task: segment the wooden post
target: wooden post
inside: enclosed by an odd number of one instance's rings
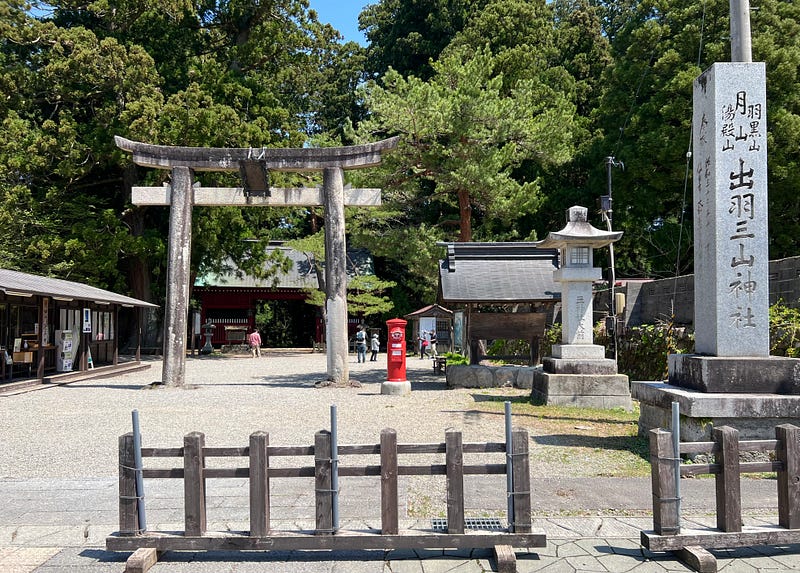
[[[508,545],[496,545],[494,548],[494,553],[497,564],[497,573],[517,573],[516,558],[513,547]]]
[[[531,491],[529,463],[529,438],[528,431],[522,428],[513,428],[512,433],[513,485],[514,524],[510,524],[512,533],[532,533],[531,510]]]
[[[447,524],[449,534],[463,534],[465,530],[464,499],[462,433],[451,429],[446,431],[445,439],[446,449]]]
[[[316,432],[314,449],[315,461],[315,483],[316,505],[316,534],[324,534],[328,535],[333,533],[331,469],[332,457],[330,432],[323,430]]]
[[[126,560],[125,569],[125,573],[146,573],[157,563],[159,556],[159,552],[153,548],[145,548],[143,547],[138,549]]]
[[[659,535],[674,535],[680,533],[680,527],[678,511],[678,503],[676,487],[676,465],[673,460],[674,455],[672,440],[672,433],[659,428],[650,430],[650,453],[654,532]]]
[[[136,344],[135,359],[138,363],[141,359],[142,331],[143,317],[144,310],[141,306],[135,309],[136,317]]]
[[[113,327],[112,331],[113,341],[112,346],[113,350],[112,365],[119,365],[119,306],[115,304],[113,314]]]
[[[249,474],[250,500],[250,535],[256,537],[264,537],[268,535],[270,528],[269,463],[268,447],[269,443],[269,434],[265,432],[255,432],[250,437],[250,446],[249,453],[250,457]]]
[[[39,328],[39,332],[37,337],[38,349],[36,355],[38,359],[37,364],[36,376],[39,382],[42,382],[44,377],[46,354],[45,349],[45,345],[49,342],[46,337],[49,319],[48,315],[49,297],[37,296],[39,314],[38,318]]]
[[[185,536],[202,536],[206,530],[206,498],[204,468],[204,434],[200,432],[193,432],[184,436],[184,494],[185,516]]]
[[[129,432],[119,437],[118,445],[119,450],[119,530],[121,535],[134,535],[139,532],[136,489],[135,484],[135,467],[133,433]]]
[[[781,463],[783,468],[777,474],[779,526],[795,530],[800,527],[800,428],[790,424],[784,424],[776,427],[776,437],[778,441],[777,458]]]
[[[323,173],[324,231],[325,245],[326,319],[327,369],[328,378],[335,384],[346,384],[349,380],[348,350],[347,283],[345,223],[343,186],[343,170],[339,168],[324,168]]]
[[[189,299],[189,289],[191,254],[191,236],[193,200],[192,171],[187,167],[174,167],[172,170],[170,215],[168,245],[168,269],[164,325],[164,354],[162,376],[164,384],[171,386],[180,386],[184,385],[187,320]]]
[[[381,513],[382,535],[397,535],[399,530],[398,501],[398,473],[397,440],[396,430],[389,428],[381,430],[380,439],[381,477]]]
[[[721,466],[721,471],[715,477],[716,493],[717,528],[725,532],[742,532],[739,455],[739,431],[729,426],[722,426],[713,430],[713,439],[719,446],[716,455],[716,463]]]

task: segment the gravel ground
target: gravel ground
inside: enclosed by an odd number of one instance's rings
[[[380,431],[388,426],[398,430],[398,443],[443,442],[446,428],[462,429],[464,441],[504,441],[504,424],[502,415],[471,411],[475,390],[445,389],[444,377],[434,375],[429,361],[408,357],[408,378],[412,383],[412,393],[407,396],[381,396],[380,386],[385,377],[385,354],[375,363],[358,364],[351,354],[351,379],[361,383],[361,387],[335,388],[315,388],[314,383],[325,379],[326,359],[323,354],[271,352],[261,358],[209,357],[187,359],[185,389],[150,387],[161,378],[161,361],[153,361],[149,370],[0,397],[0,478],[73,477],[117,476],[117,437],[131,429],[131,410],[139,410],[143,447],[181,447],[183,436],[192,431],[204,431],[207,446],[245,446],[251,433],[261,430],[269,432],[271,445],[312,445],[315,431],[329,427],[331,404],[337,405],[339,444],[378,444]],[[518,396],[525,390],[497,390]]]

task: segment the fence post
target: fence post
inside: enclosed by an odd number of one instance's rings
[[[528,533],[532,532],[531,513],[531,495],[529,461],[529,439],[528,430],[521,428],[514,428],[512,432],[513,510],[514,521],[512,532],[517,533]]]
[[[716,461],[720,468],[720,472],[715,476],[716,494],[717,528],[725,532],[742,532],[740,477],[739,456],[739,431],[726,425],[713,430],[713,439],[717,444]]]
[[[184,494],[185,516],[185,536],[201,536],[205,533],[207,525],[206,520],[206,498],[204,468],[204,434],[200,432],[191,432],[184,437]]]
[[[800,479],[797,478],[800,474],[800,428],[791,424],[785,424],[776,426],[776,437],[778,441],[777,458],[782,465],[782,469],[777,473],[779,525],[784,528],[793,529],[800,527]]]
[[[269,465],[268,447],[269,443],[269,434],[265,432],[257,432],[250,435],[249,450],[249,479],[250,501],[250,536],[263,537],[269,534],[270,524]]]
[[[382,534],[398,534],[399,529],[398,504],[398,473],[397,440],[396,430],[389,428],[381,430],[380,440],[381,486],[381,514]]]
[[[316,534],[331,534],[333,531],[331,465],[332,461],[331,450],[331,436],[329,431],[321,430],[316,433],[314,450],[315,460],[315,486],[316,508]]]
[[[673,460],[673,447],[671,433],[660,428],[650,430],[650,452],[653,507],[653,520],[654,530],[657,535],[674,535],[680,533],[680,526],[677,508],[678,504],[676,488],[676,466]]]
[[[119,516],[120,522],[119,529],[121,535],[135,535],[139,530],[137,510],[137,500],[135,482],[135,467],[133,433],[127,433],[119,437],[118,445],[119,449]]]
[[[446,452],[446,475],[448,534],[463,534],[465,530],[464,503],[462,435],[460,431],[448,429],[445,436]]]

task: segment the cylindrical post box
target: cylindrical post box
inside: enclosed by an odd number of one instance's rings
[[[406,341],[405,336],[407,321],[402,319],[396,319],[391,319],[387,321],[388,332],[387,351],[387,382],[406,382]]]

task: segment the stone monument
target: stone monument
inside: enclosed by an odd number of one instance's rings
[[[688,441],[709,439],[712,425],[730,424],[740,430],[744,438],[773,438],[775,425],[786,422],[798,423],[800,416],[800,360],[769,356],[768,278],[766,73],[764,63],[752,63],[749,51],[749,34],[746,42],[737,41],[743,28],[749,30],[749,9],[732,10],[732,56],[742,61],[715,63],[694,81],[693,121],[693,203],[694,207],[695,355],[669,355],[668,384],[634,383],[633,394],[641,403],[640,431],[669,426],[671,402],[678,401],[681,413],[681,437]],[[740,25],[735,15],[748,17],[746,25]]]
[[[616,361],[605,358],[605,347],[593,343],[593,283],[601,277],[601,269],[593,266],[593,250],[609,245],[620,238],[622,232],[603,231],[592,226],[588,221],[588,209],[574,205],[568,211],[567,224],[561,231],[549,234],[538,246],[542,248],[556,248],[560,250],[561,267],[554,272],[554,280],[562,286],[561,301],[562,327],[561,344],[553,345],[552,356],[543,358],[542,368],[534,371],[531,398],[544,403],[587,407],[608,408],[622,407],[629,410],[632,406],[627,376],[618,374]]]

